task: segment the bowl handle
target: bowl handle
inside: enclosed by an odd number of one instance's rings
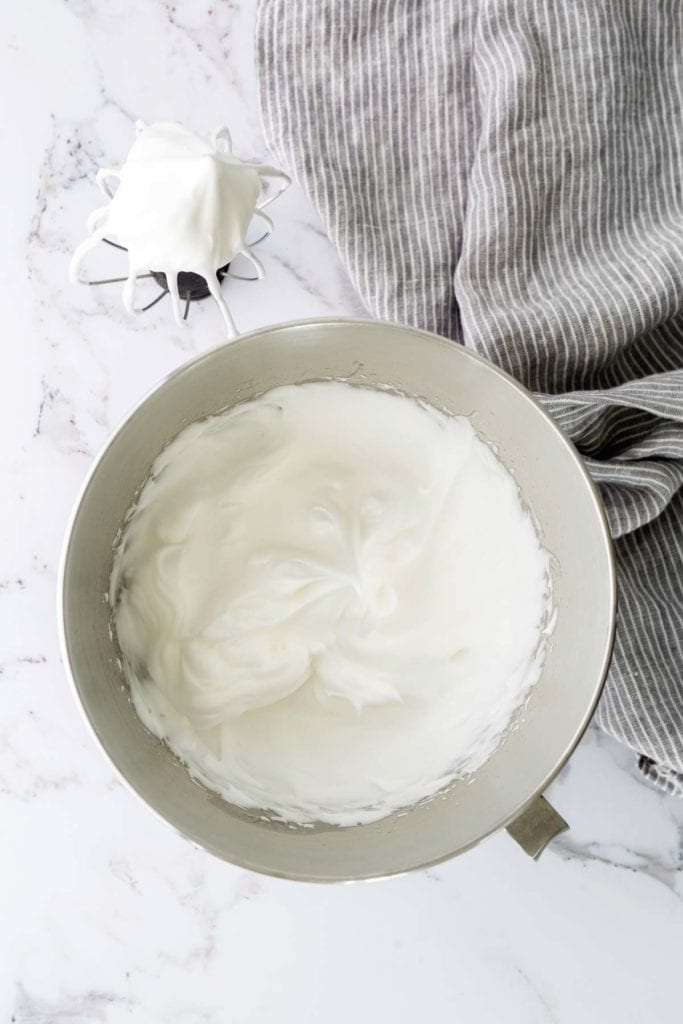
[[[508,833],[531,858],[537,860],[550,841],[569,828],[568,824],[542,795],[535,798],[520,815],[511,822],[506,828]]]

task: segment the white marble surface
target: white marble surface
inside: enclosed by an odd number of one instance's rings
[[[151,1021],[173,1024],[232,1024],[238,1022],[456,1021],[471,1024],[674,1023],[683,1019],[679,964],[683,935],[682,802],[657,794],[636,776],[631,755],[592,730],[550,793],[573,829],[534,865],[504,834],[436,869],[381,883],[324,888],[260,878],[213,859],[173,834],[121,787],[87,734],[66,683],[57,645],[54,608],[57,559],[69,510],[93,456],[131,404],[166,372],[221,339],[220,314],[209,304],[193,309],[187,331],[174,327],[165,302],[134,322],[123,313],[117,287],[73,288],[65,278],[69,252],[82,235],[85,215],[99,200],[92,180],[98,165],[118,164],[130,141],[133,119],[178,119],[203,131],[227,122],[243,155],[264,156],[253,72],[252,1],[35,0],[3,5],[0,15],[3,172],[0,216],[3,243],[2,540],[0,555],[0,1023],[32,1024]],[[306,199],[294,189],[274,209],[277,232],[261,250],[268,281],[229,286],[235,316],[241,329],[285,319],[362,310]],[[112,252],[107,269],[120,266]]]

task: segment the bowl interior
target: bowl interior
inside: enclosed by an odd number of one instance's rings
[[[122,777],[158,813],[180,831],[218,856],[258,871],[295,878],[323,881],[384,875],[431,863],[460,852],[511,820],[548,783],[574,747],[590,718],[607,668],[613,631],[614,577],[610,543],[599,501],[574,450],[528,393],[495,368],[455,343],[408,328],[366,321],[321,321],[279,326],[244,336],[183,366],[142,402],[114,435],[91,472],[74,515],[65,550],[61,588],[64,649],[77,694],[96,737]],[[234,807],[192,781],[184,767],[143,726],[132,707],[110,633],[107,594],[114,542],[125,514],[161,447],[188,424],[279,385],[328,378],[392,386],[454,413],[467,415],[514,475],[554,562],[553,587],[558,619],[540,678],[516,726],[473,779],[456,783],[430,801],[372,824],[347,828],[291,828]]]

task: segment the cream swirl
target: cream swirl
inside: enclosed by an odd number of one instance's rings
[[[289,822],[320,820],[341,824],[373,820],[435,792],[457,774],[473,771],[488,758],[539,672],[541,630],[548,611],[548,557],[523,506],[515,482],[465,418],[452,417],[399,395],[330,382],[283,387],[186,429],[158,457],[124,533],[111,579],[117,631],[138,713],[154,733],[164,738],[197,778],[240,806],[268,808]]]

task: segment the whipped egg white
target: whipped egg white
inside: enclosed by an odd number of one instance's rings
[[[128,520],[115,558],[111,587],[115,627],[136,710],[149,729],[168,744],[196,779],[240,807],[264,809],[287,822],[350,825],[372,821],[435,793],[454,778],[475,771],[489,758],[539,674],[550,607],[549,557],[524,506],[515,481],[466,418],[448,415],[405,396],[336,382],[284,386],[185,429],[159,456]]]

